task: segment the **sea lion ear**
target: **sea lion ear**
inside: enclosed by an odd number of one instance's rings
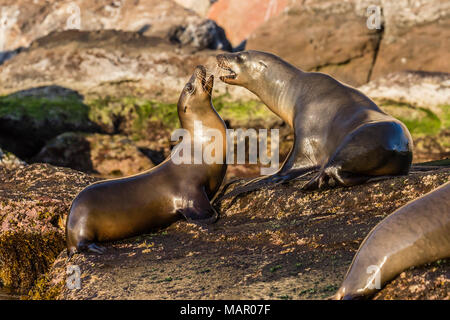
[[[212,74],[207,80],[204,87],[206,92],[207,92],[211,95],[213,87],[214,81],[214,77]]]
[[[260,60],[259,63],[260,65],[263,69],[268,67],[267,66],[267,65],[264,61]]]

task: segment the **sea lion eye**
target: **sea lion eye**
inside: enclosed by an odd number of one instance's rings
[[[191,83],[187,83],[185,89],[186,87],[186,89],[188,92],[192,93],[194,89]]]
[[[242,53],[238,53],[237,58],[239,61],[244,61],[245,59],[245,55]]]

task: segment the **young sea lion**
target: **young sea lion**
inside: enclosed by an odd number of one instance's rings
[[[304,187],[304,189],[318,189],[332,178],[338,185],[349,186],[362,183],[374,176],[408,174],[412,160],[412,140],[409,132],[404,124],[382,111],[372,100],[356,89],[346,85],[323,73],[302,71],[273,54],[256,51],[246,51],[237,53],[226,53],[217,55],[218,66],[229,74],[219,78],[227,84],[243,86],[255,94],[276,114],[294,129],[294,143],[290,152],[279,171],[272,175],[251,180],[242,191],[251,191],[248,187],[272,182],[281,183],[313,171],[320,171]]]
[[[94,183],[81,191],[73,201],[67,221],[66,228],[67,248],[70,256],[77,251],[87,250],[100,253],[105,249],[99,246],[95,242],[117,240],[148,232],[153,229],[167,226],[184,216],[188,220],[210,223],[217,221],[218,213],[209,203],[220,187],[227,169],[225,162],[227,140],[223,139],[223,159],[222,163],[177,164],[173,161],[174,153],[162,163],[152,169],[133,176]],[[211,75],[207,80],[204,66],[198,66],[181,93],[178,103],[178,114],[182,127],[203,145],[210,139],[206,131],[194,133],[194,123],[200,120],[204,127],[216,129],[225,137],[227,127],[212,105],[211,96],[214,79]]]

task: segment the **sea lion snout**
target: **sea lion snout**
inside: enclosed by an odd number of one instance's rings
[[[193,93],[194,91],[199,92],[196,90],[202,89],[201,91],[210,95],[211,91],[213,87],[214,77],[215,76],[211,75],[207,78],[207,73],[206,68],[202,65],[198,65],[195,69],[187,85],[190,93]]]
[[[184,119],[182,115],[188,113],[194,109],[200,108],[204,106],[209,106],[211,98],[214,81],[214,76],[210,75],[206,80],[207,73],[206,69],[203,65],[198,65],[194,70],[192,76],[186,84],[180,95],[177,106],[178,106],[178,112],[180,119]]]
[[[233,84],[232,80],[235,80],[237,77],[237,72],[236,59],[237,55],[232,53],[230,54],[220,54],[216,56],[217,63],[218,67],[227,72],[229,73],[220,77],[220,79],[224,82],[229,84]]]
[[[257,51],[249,50],[251,51],[243,51],[235,53],[230,53],[220,54],[216,56],[217,66],[227,73],[219,78],[225,83],[235,85],[240,85],[247,87],[252,83],[257,83],[261,81],[266,81],[263,76],[268,65],[265,60],[274,58],[270,55],[264,55]]]
[[[195,69],[193,75],[198,82],[202,84],[202,86],[204,86],[206,77],[206,70],[204,66],[200,65],[197,65]]]
[[[187,84],[188,86],[189,84],[191,85],[193,89],[200,88],[204,87],[205,83],[206,74],[206,70],[204,66],[200,65],[197,65],[193,73]]]

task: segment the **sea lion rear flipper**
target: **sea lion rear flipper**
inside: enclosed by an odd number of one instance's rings
[[[351,186],[361,184],[369,180],[371,177],[364,175],[345,172],[334,166],[330,166],[325,168],[321,171],[302,187],[302,190],[314,190],[321,189],[325,185],[329,183],[331,177],[337,185],[344,186]]]
[[[200,193],[192,198],[192,201],[188,201],[191,205],[185,208],[178,209],[177,212],[181,214],[185,217],[187,221],[192,222],[204,224],[211,224],[217,221],[218,217],[219,216],[217,212],[212,206],[207,196],[203,189]]]

